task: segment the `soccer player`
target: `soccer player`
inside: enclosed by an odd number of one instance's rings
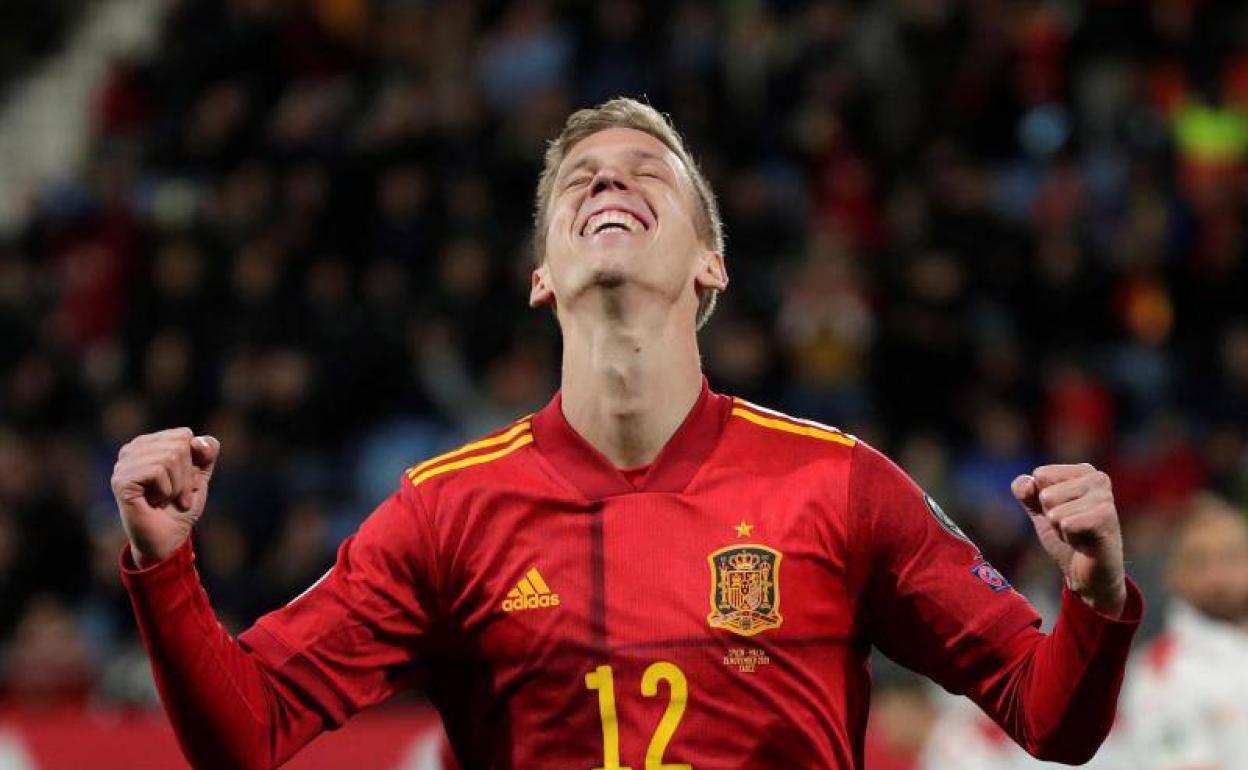
[[[537,193],[531,305],[553,307],[563,335],[562,387],[547,407],[479,440],[411,467],[397,489],[341,546],[335,566],[310,589],[233,640],[218,624],[196,574],[189,534],[204,508],[219,443],[181,428],[139,437],[122,449],[112,483],[129,540],[121,566],[166,708],[187,755],[198,768],[267,768],[277,766],[320,732],[406,688],[420,684],[440,711],[463,770],[792,770],[861,768],[871,646],[979,703],[1025,747],[1042,757],[1078,763],[1093,754],[1110,726],[1130,641],[1143,609],[1139,593],[1124,575],[1121,539],[1109,479],[1089,465],[1046,466],[1012,485],[1066,581],[1060,619],[1049,636],[1038,631],[1039,617],[930,498],[891,462],[852,435],[713,392],[700,372],[697,330],[728,283],[720,222],[711,190],[671,125],[648,105],[619,99],[573,114],[549,149]]]
[[[1214,495],[1204,494],[1195,497],[1188,516],[1178,527],[1166,568],[1167,585],[1173,595],[1167,608],[1165,632],[1151,642],[1131,666],[1131,678],[1125,692],[1121,723],[1112,736],[1115,763],[1097,762],[1097,766],[1122,770],[1245,770],[1248,766],[1248,524],[1242,512]]]

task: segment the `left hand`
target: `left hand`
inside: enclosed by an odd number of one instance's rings
[[[1021,475],[1012,482],[1011,491],[1029,515],[1042,545],[1061,568],[1068,587],[1096,610],[1118,617],[1125,606],[1126,588],[1122,537],[1109,476],[1087,463],[1076,465],[1048,465],[1035,469],[1032,475]]]

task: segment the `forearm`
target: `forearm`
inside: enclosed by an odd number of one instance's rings
[[[217,621],[193,564],[193,557],[189,543],[161,562],[136,570],[128,551],[122,554],[123,581],[129,592],[160,695],[183,751],[194,768],[273,768],[320,730],[316,714],[297,707],[292,697]]]
[[[1142,601],[1137,587],[1131,584],[1120,618],[1098,613],[1070,591],[1063,592],[1062,612],[1051,634],[1045,635],[1033,630],[1019,637],[1006,652],[1007,663],[997,676],[987,680],[972,696],[1021,746],[1038,758],[1075,764],[1085,762],[1095,754],[1112,726],[1131,642],[1142,612]]]

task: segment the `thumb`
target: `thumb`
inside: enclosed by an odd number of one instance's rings
[[[1030,516],[1044,516],[1043,510],[1039,498],[1039,488],[1034,476],[1023,474],[1015,478],[1011,484],[1011,491],[1014,497]]]
[[[210,435],[196,436],[191,443],[191,460],[196,469],[207,478],[211,476],[220,453],[220,442],[214,437]]]

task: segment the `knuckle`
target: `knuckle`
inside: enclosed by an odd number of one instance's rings
[[[144,452],[150,449],[156,438],[151,434],[145,434],[136,437],[124,445],[119,452],[119,456],[133,456]]]

